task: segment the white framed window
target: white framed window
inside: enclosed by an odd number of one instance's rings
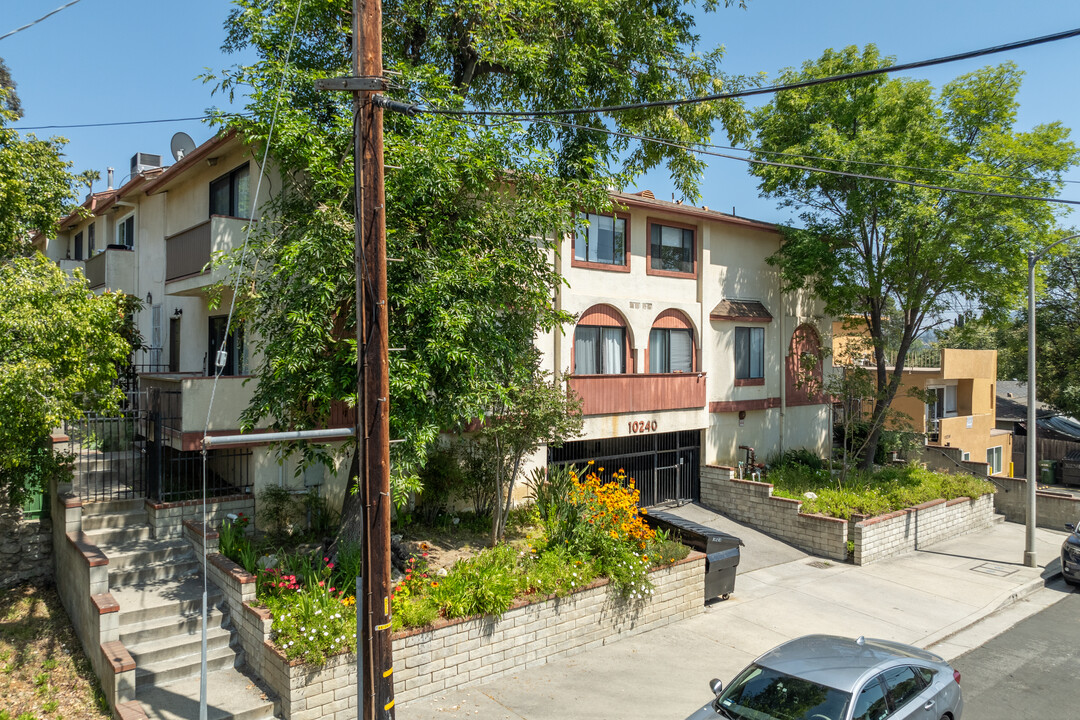
[[[970,452],[969,452],[964,451],[962,455],[962,461],[970,461]]]
[[[949,385],[944,388],[944,406],[945,416],[949,417],[957,415],[957,386],[953,385]]]
[[[1000,474],[1002,470],[1003,457],[1002,452],[1002,446],[997,446],[989,449],[986,452],[987,462],[990,466],[990,474]]]
[[[245,163],[210,183],[210,215],[218,215],[245,218],[250,214],[250,200],[249,181],[250,175],[249,164]]]
[[[124,246],[130,249],[134,247],[135,241],[135,218],[134,213],[130,213],[120,218],[116,224],[116,244]]]

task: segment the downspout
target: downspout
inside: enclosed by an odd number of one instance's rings
[[[785,353],[785,320],[787,312],[785,305],[785,294],[783,290],[783,278],[778,271],[776,275],[778,283],[779,303],[780,310],[779,319],[778,356],[780,360],[780,404],[779,427],[779,452],[781,457],[785,451],[785,418],[786,412],[787,360]],[[783,237],[781,236],[778,242],[777,254],[782,249]]]

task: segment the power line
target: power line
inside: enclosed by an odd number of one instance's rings
[[[611,135],[664,145],[704,155],[740,161],[746,163],[793,169],[811,172],[816,172],[857,179],[879,181],[938,191],[1009,199],[1030,200],[1072,205],[1080,205],[1080,200],[1073,200],[958,188],[885,177],[801,165],[748,158],[706,150],[658,138],[604,128],[592,127],[570,122],[535,119],[534,122],[606,133]]]
[[[25,25],[8,32],[0,37],[0,41],[17,33],[27,29],[43,21],[53,15],[81,1],[79,0],[71,0],[71,1],[57,8],[43,16]]]
[[[21,127],[14,126],[10,129],[19,131],[40,130],[71,129],[105,127],[181,122],[192,121],[200,121],[212,119],[213,115],[204,115],[188,117],[142,120],[89,123],[79,124],[57,125],[25,126]],[[236,115],[247,116],[253,113],[245,112]]]
[[[966,52],[919,61],[806,80],[794,83],[673,100],[666,100],[587,108],[524,111],[490,110],[420,109],[418,111],[434,114],[513,117],[545,117],[581,114],[601,114],[657,107],[672,107],[767,94],[848,80],[945,64],[1067,39],[1080,36],[1080,27],[1071,30]]]
[[[800,153],[793,153],[777,151],[770,151],[759,148],[744,148],[706,143],[701,143],[702,147],[714,148],[742,152],[750,152],[773,156],[801,158],[811,160],[834,162],[888,168],[929,172],[937,172],[958,175],[994,179],[1017,180],[1032,180],[1021,176],[1017,176],[942,168],[931,168],[898,164],[850,159],[844,159],[826,156],[818,156]],[[1080,184],[1080,180],[1063,179],[1059,182],[1070,184]]]

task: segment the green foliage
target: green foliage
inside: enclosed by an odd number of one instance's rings
[[[350,605],[342,602],[340,596],[326,587],[321,587],[316,584],[278,597],[271,597],[264,601],[273,614],[272,627],[272,639],[289,660],[300,659],[309,664],[315,665],[322,664],[329,655],[356,651],[356,632],[355,615]]]
[[[975,498],[995,491],[993,484],[988,481],[965,474],[952,474],[932,472],[913,464],[886,467],[873,473],[858,471],[851,474],[843,486],[839,486],[826,470],[815,470],[792,464],[770,471],[769,482],[774,484],[774,495],[800,500],[803,504],[802,511],[849,519],[855,513],[875,516],[938,499],[950,500],[960,497]],[[813,499],[803,496],[809,491],[818,496]]]
[[[405,441],[392,447],[393,497],[399,506],[419,485],[417,472],[439,432],[484,416],[523,386],[521,368],[528,368],[535,336],[571,320],[551,302],[561,281],[547,255],[584,208],[609,209],[608,185],[622,186],[646,170],[665,163],[687,198],[696,198],[703,161],[677,146],[631,141],[588,129],[606,124],[687,144],[708,140],[718,119],[736,141],[748,135],[740,103],[724,101],[671,108],[646,108],[609,117],[583,112],[572,119],[586,130],[543,123],[485,123],[444,115],[385,115],[386,219],[388,255],[403,260],[388,267],[389,345],[405,349],[390,356],[390,436]],[[322,426],[335,402],[353,403],[356,389],[356,324],[354,308],[352,106],[346,94],[314,91],[314,79],[350,74],[351,4],[337,0],[306,1],[289,66],[282,59],[298,0],[238,0],[227,24],[226,50],[255,52],[257,61],[203,77],[221,93],[247,92],[249,116],[219,118],[257,149],[267,141],[278,86],[284,78],[284,95],[269,152],[282,177],[244,258],[257,293],[241,298],[239,311],[260,339],[257,389],[242,422],[246,428],[268,419],[279,429]],[[395,80],[387,94],[397,99],[447,109],[494,107],[578,107],[698,95],[748,84],[720,73],[721,49],[698,50],[693,16],[681,0],[642,3],[606,0],[556,6],[521,0],[486,5],[396,0],[384,6],[384,64]],[[711,11],[721,3],[709,0],[703,6]]]
[[[53,235],[58,220],[65,214],[65,208],[75,197],[74,180],[69,171],[71,163],[63,160],[63,147],[67,140],[56,137],[45,140],[39,139],[32,132],[23,137],[17,131],[5,126],[18,119],[20,113],[17,96],[7,82],[2,81],[5,76],[10,83],[6,68],[0,60],[0,262],[30,252],[29,238],[36,229]]]
[[[507,545],[500,545],[471,558],[457,562],[448,574],[440,580],[432,580],[430,594],[446,618],[466,617],[473,615],[500,615],[510,607],[516,595],[518,586],[515,571],[517,552]]]
[[[789,288],[807,288],[824,301],[826,315],[856,318],[869,335],[876,371],[870,423],[864,463],[872,461],[886,412],[900,385],[901,373],[909,349],[929,324],[948,311],[950,299],[959,294],[997,316],[1017,302],[1024,292],[1025,249],[1042,246],[1053,234],[1061,211],[1048,203],[955,193],[781,167],[753,166],[762,194],[800,211],[801,229],[785,229],[782,249],[774,258]],[[1079,158],[1066,128],[1055,122],[1020,131],[1015,126],[1020,74],[1011,63],[962,75],[935,93],[927,82],[881,75],[783,92],[753,114],[761,160],[779,153],[813,158],[812,164],[839,171],[865,172],[855,161],[880,161],[908,166],[880,171],[900,180],[1006,194],[1054,197],[1061,188],[1063,175]],[[870,46],[826,51],[819,59],[782,73],[778,81],[786,83],[879,67],[893,62]],[[895,361],[884,356],[888,344],[895,345]]]
[[[434,524],[445,514],[455,496],[465,484],[465,473],[458,442],[449,446],[436,448],[429,455],[423,468],[419,473],[422,485],[422,489],[417,499],[414,514],[421,523]]]
[[[42,453],[43,444],[52,429],[89,411],[108,412],[116,407],[123,394],[114,383],[120,365],[126,362],[132,349],[122,335],[127,323],[122,296],[112,293],[96,294],[89,291],[80,272],[71,278],[43,256],[12,258],[0,266],[0,352],[0,451],[0,494],[13,506],[22,504],[28,494],[40,489],[51,476],[61,477],[66,466],[62,459],[48,460]]]
[[[303,510],[301,502],[289,489],[283,486],[267,485],[258,493],[258,518],[261,529],[271,534],[280,535],[289,535],[299,526],[303,519]]]
[[[799,448],[786,451],[781,455],[770,459],[766,462],[771,471],[778,468],[791,465],[801,466],[813,470],[822,470],[825,466],[825,462],[813,451],[807,448]]]

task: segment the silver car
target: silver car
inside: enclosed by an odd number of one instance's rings
[[[920,649],[891,641],[860,638],[852,639],[826,635],[809,635],[785,643],[767,652],[740,673],[726,689],[718,679],[709,683],[716,697],[686,720],[883,720],[961,720],[963,701],[959,685],[960,674],[938,656]]]

